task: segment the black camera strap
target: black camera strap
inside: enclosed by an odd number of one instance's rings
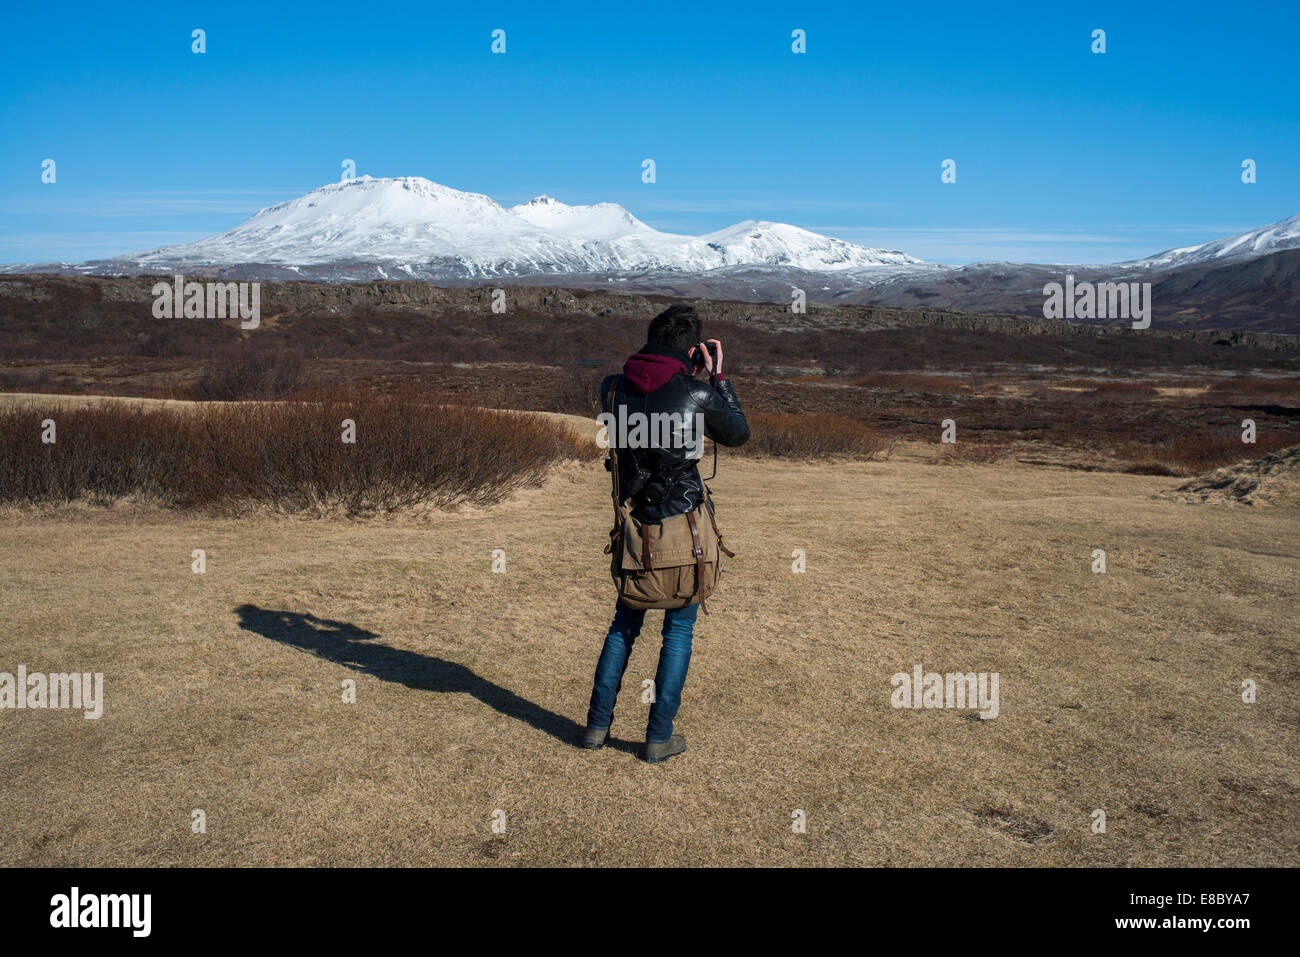
[[[620,487],[619,464],[615,447],[616,436],[610,434],[608,424],[606,428],[607,448],[607,455],[605,466],[611,473],[614,524],[609,534],[610,540],[606,545],[604,550],[606,554],[612,553],[621,536],[622,528],[622,517]],[[610,385],[604,397],[605,411],[612,417],[613,413],[612,409],[613,397],[622,381],[621,373]]]

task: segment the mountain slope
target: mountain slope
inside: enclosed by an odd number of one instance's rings
[[[739,265],[837,270],[921,262],[896,251],[873,250],[782,224],[749,221],[701,238],[656,231],[614,203],[572,207],[544,195],[508,210],[485,195],[458,191],[419,177],[376,179],[365,177],[321,187],[299,198],[263,210],[230,231],[193,243],[163,248],[108,261],[136,268],[277,264],[288,268],[369,263],[422,279],[655,270],[701,271]]]
[[[1041,316],[1044,285],[1073,274],[1077,281],[1152,282],[1152,322],[1156,327],[1235,328],[1300,334],[1300,215],[1237,235],[1108,266],[982,262],[961,266],[932,265],[900,252],[867,248],[781,223],[749,220],[697,237],[658,231],[616,204],[568,205],[545,195],[507,209],[485,195],[456,190],[419,177],[380,179],[362,178],[328,185],[259,212],[235,228],[197,242],[81,264],[14,264],[0,267],[0,275],[36,272],[116,276],[181,272],[244,280],[311,280],[331,282],[414,280],[447,286],[470,285],[486,281],[757,301],[790,301],[791,288],[803,289],[809,301]]]
[[[1188,247],[1172,249],[1130,264],[1153,269],[1168,270],[1186,266],[1253,258],[1300,247],[1300,213],[1278,222],[1240,234]]]

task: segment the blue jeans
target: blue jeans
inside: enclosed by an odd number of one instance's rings
[[[646,736],[648,742],[665,742],[671,736],[692,653],[693,629],[699,609],[698,603],[683,608],[666,610],[662,632],[662,645],[654,685],[654,701],[650,708]],[[619,602],[597,665],[587,722],[589,728],[609,728],[612,722],[614,707],[631,651],[644,623],[645,611],[632,609]]]

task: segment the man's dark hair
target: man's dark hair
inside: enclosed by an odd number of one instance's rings
[[[687,353],[702,340],[702,323],[693,305],[678,304],[669,307],[654,318],[649,325],[647,336],[648,342]]]

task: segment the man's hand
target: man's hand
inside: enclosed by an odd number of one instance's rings
[[[722,374],[723,349],[719,339],[711,339],[706,342],[714,345],[716,352],[716,362],[704,342],[699,344],[699,352],[703,360],[705,369],[710,375],[711,379],[716,382]]]

